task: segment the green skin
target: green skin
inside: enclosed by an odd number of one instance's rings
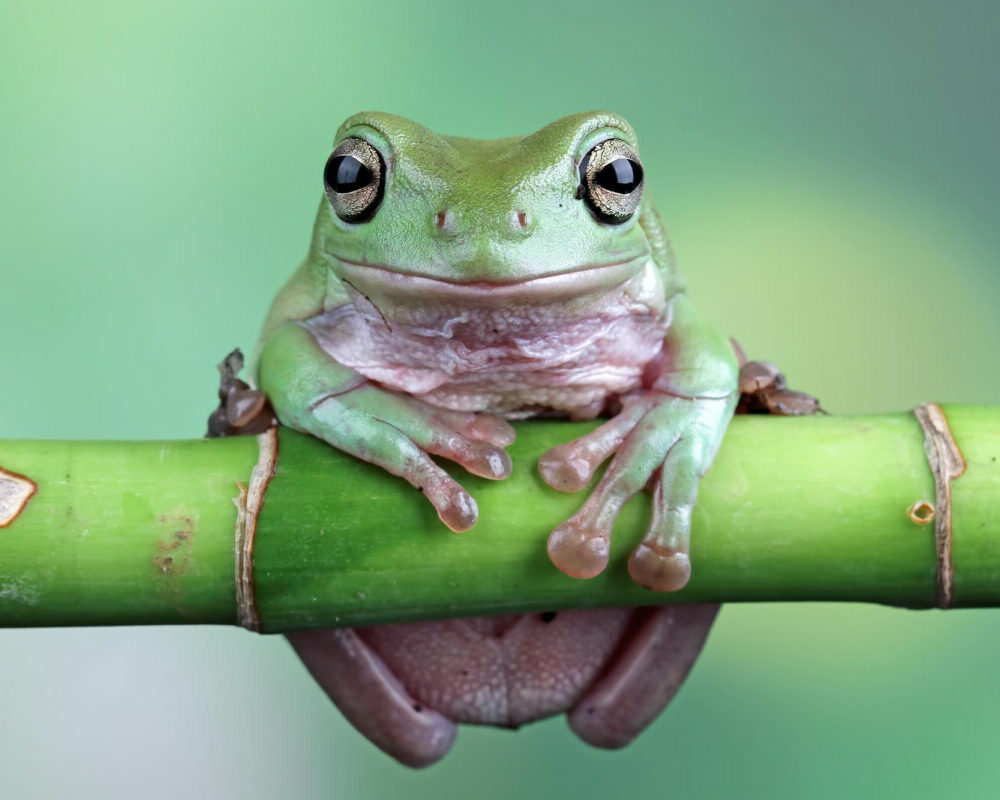
[[[408,290],[415,294],[441,285],[531,289],[533,279],[580,272],[598,265],[652,262],[662,282],[663,350],[654,363],[655,379],[624,393],[630,403],[611,421],[588,436],[549,451],[539,461],[543,478],[556,489],[574,491],[584,488],[602,461],[615,457],[579,512],[552,533],[548,549],[556,566],[574,577],[590,577],[604,570],[613,523],[624,502],[651,482],[655,508],[646,537],[630,558],[629,571],[636,582],[655,590],[678,590],[688,581],[690,517],[700,478],[710,466],[736,403],[738,367],[730,342],[698,319],[686,301],[661,220],[646,192],[632,218],[616,225],[600,220],[577,195],[581,180],[578,164],[595,144],[613,137],[637,148],[634,132],[624,120],[610,113],[585,113],[564,118],[527,137],[485,141],[440,136],[411,121],[387,114],[363,113],[349,118],[339,129],[335,144],[351,136],[365,139],[381,153],[387,165],[383,198],[371,219],[355,223],[341,221],[326,198],[321,203],[308,256],[275,298],[262,333],[257,378],[282,422],[380,466],[422,488],[449,528],[466,531],[476,520],[475,502],[427,454],[449,458],[476,474],[502,480],[511,467],[502,448],[512,440],[512,431],[498,416],[446,410],[369,379],[334,359],[302,322],[357,301],[357,272],[371,268],[429,279]],[[539,285],[538,293],[559,303],[573,277],[562,286]]]
[[[475,525],[476,501],[429,456],[453,460],[475,475],[501,480],[510,474],[514,430],[504,419],[546,414],[582,419],[618,412],[590,434],[547,451],[538,462],[542,478],[556,490],[582,491],[607,459],[612,461],[578,512],[551,532],[547,548],[554,565],[572,577],[591,578],[607,567],[612,528],[624,501],[649,486],[654,506],[647,534],[628,562],[633,580],[656,591],[678,590],[688,581],[691,513],[699,483],[712,461],[737,401],[738,366],[730,342],[697,319],[686,300],[660,218],[640,183],[610,181],[617,188],[633,187],[600,207],[595,165],[624,153],[638,165],[634,133],[620,117],[602,112],[566,117],[527,137],[490,141],[443,137],[401,117],[367,112],[348,119],[338,131],[331,166],[347,146],[373,167],[381,197],[329,173],[308,256],[275,299],[261,337],[257,378],[282,422],[402,477],[422,491],[448,526],[459,532]],[[411,767],[429,765],[449,751],[459,723],[512,727],[565,711],[573,731],[595,747],[623,747],[655,718],[680,686],[705,640],[718,607],[681,604],[650,609],[594,609],[303,632],[288,637],[309,669],[349,720],[376,745]],[[352,211],[373,201],[362,221]]]

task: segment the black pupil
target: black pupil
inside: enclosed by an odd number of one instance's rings
[[[328,163],[325,176],[328,184],[333,190],[339,193],[347,193],[359,190],[369,185],[373,179],[372,171],[355,157],[348,155],[334,157]]]
[[[642,179],[642,169],[640,165],[626,158],[619,158],[605,166],[598,172],[595,178],[596,183],[606,190],[621,194],[628,194],[637,188]]]

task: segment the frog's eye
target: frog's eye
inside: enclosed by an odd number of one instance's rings
[[[367,221],[374,215],[382,199],[385,173],[384,162],[378,150],[362,138],[352,137],[344,140],[336,147],[327,162],[324,172],[325,191],[336,214],[344,221],[355,223]]]
[[[609,139],[599,143],[588,152],[580,164],[580,185],[578,196],[584,200],[593,213],[600,221],[613,224],[623,223],[631,217],[639,206],[643,185],[643,170],[637,153],[628,143],[619,139]]]

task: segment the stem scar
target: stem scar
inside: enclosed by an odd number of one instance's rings
[[[38,489],[36,482],[22,474],[6,470],[0,467],[0,528],[7,527],[13,523],[25,508]]]
[[[924,525],[930,523],[935,518],[935,510],[933,505],[926,501],[917,501],[908,509],[907,514],[910,520],[918,525]]]

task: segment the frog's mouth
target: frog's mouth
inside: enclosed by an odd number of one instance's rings
[[[461,303],[493,306],[512,302],[533,301],[552,301],[583,296],[612,289],[635,277],[651,262],[651,255],[647,252],[625,260],[606,264],[579,266],[557,272],[507,280],[479,280],[467,281],[430,276],[378,265],[364,264],[335,256],[331,257],[341,277],[358,291],[383,295],[403,295],[456,301]]]

